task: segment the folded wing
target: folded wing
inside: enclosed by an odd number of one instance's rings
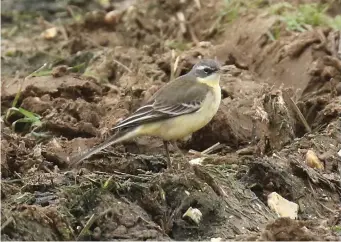
[[[122,121],[115,126],[114,129],[120,128],[124,128],[133,127],[143,124],[153,122],[178,116],[191,113],[199,110],[201,106],[201,102],[195,102],[191,103],[186,103],[171,105],[163,105],[159,104],[153,105],[147,105],[140,108],[128,118]]]
[[[195,80],[190,80],[186,79],[186,75],[178,79],[177,79],[160,89],[151,99],[146,105],[138,109],[129,117],[117,124],[114,129],[140,126],[139,125],[171,118],[195,112],[199,110],[203,101],[206,97],[209,88],[204,84],[197,83]]]

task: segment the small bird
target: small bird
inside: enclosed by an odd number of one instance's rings
[[[149,136],[158,137],[162,139],[167,154],[168,168],[171,169],[171,162],[168,149],[168,142],[172,142],[185,138],[206,125],[210,122],[218,110],[221,101],[220,74],[220,65],[217,61],[210,59],[203,59],[194,65],[190,72],[171,81],[160,89],[149,99],[145,105],[137,109],[132,115],[118,123],[112,130],[118,130],[117,133],[96,147],[93,148],[72,162],[74,166],[92,155],[111,145],[138,137],[143,136]]]

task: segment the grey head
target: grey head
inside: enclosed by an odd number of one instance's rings
[[[193,66],[193,67],[189,73],[193,74],[198,77],[203,78],[205,78],[220,71],[221,66],[220,65],[218,62],[218,61],[211,59],[203,59]]]

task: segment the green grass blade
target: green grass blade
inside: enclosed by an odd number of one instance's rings
[[[39,120],[40,118],[40,116],[36,114],[24,109],[20,107],[18,110],[18,112],[19,112],[25,116],[25,117],[30,118],[35,120]]]

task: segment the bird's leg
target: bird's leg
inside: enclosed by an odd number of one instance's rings
[[[177,151],[181,156],[183,161],[186,161],[186,159],[185,155],[178,146],[177,147],[176,141],[172,141],[171,143],[172,145]],[[177,168],[180,169],[180,164],[181,163],[177,162]]]
[[[163,144],[166,151],[167,161],[167,169],[172,169],[172,164],[169,153],[168,145],[168,141],[163,141]]]

